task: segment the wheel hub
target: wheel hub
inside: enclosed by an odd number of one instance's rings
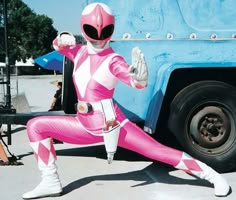
[[[222,136],[224,134],[225,130],[224,124],[222,122],[221,123],[222,119],[221,117],[212,117],[210,118],[206,116],[202,123],[200,125],[200,134],[206,139],[211,141],[216,140],[218,140],[220,136]]]
[[[230,126],[228,117],[223,111],[221,108],[213,106],[208,106],[199,111],[192,119],[191,123],[190,124],[190,132],[193,137],[195,142],[199,144],[201,146],[207,148],[216,148],[223,144],[227,139],[229,135],[230,130]]]

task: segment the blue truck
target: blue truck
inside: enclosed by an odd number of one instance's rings
[[[119,83],[115,93],[114,99],[121,107],[123,111],[130,120],[142,124],[144,131],[153,136],[159,134],[172,133],[184,150],[193,156],[207,163],[222,173],[235,169],[236,147],[236,19],[236,0],[230,0],[130,0],[126,1],[108,0],[100,0],[111,7],[116,20],[115,30],[111,44],[114,50],[125,58],[127,62],[131,63],[131,51],[134,46],[138,46],[144,53],[148,67],[149,73],[148,87],[144,90],[138,91],[123,84]],[[152,150],[147,147],[147,152]],[[87,1],[91,3],[95,1]]]

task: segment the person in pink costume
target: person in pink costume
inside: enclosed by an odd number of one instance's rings
[[[74,36],[68,32],[61,32],[53,42],[54,48],[62,54],[66,56],[74,62],[73,80],[76,90],[79,105],[76,117],[68,116],[42,116],[34,118],[28,121],[27,126],[27,131],[30,143],[32,147],[38,163],[38,167],[41,172],[42,180],[36,188],[29,192],[23,194],[23,199],[29,199],[52,196],[58,196],[62,194],[62,186],[57,171],[56,162],[56,154],[51,137],[67,143],[76,144],[93,144],[103,142],[103,138],[98,134],[102,134],[107,121],[105,113],[107,108],[103,104],[103,100],[108,100],[112,105],[112,109],[116,117],[114,122],[120,124],[120,130],[118,142],[118,146],[141,154],[155,161],[159,161],[171,165],[177,169],[183,170],[200,178],[208,181],[214,185],[215,193],[216,196],[226,196],[230,193],[231,189],[226,180],[218,173],[202,162],[193,158],[184,152],[162,145],[147,134],[140,128],[127,119],[116,104],[112,102],[113,95],[117,81],[121,81],[132,87],[139,89],[143,89],[147,87],[148,75],[147,67],[144,56],[140,49],[136,47],[132,50],[132,65],[127,64],[123,57],[115,53],[111,47],[109,47],[109,42],[112,36],[114,28],[114,17],[109,7],[102,3],[92,3],[85,7],[81,16],[81,26],[83,37],[87,40],[87,45],[76,44]],[[153,151],[147,150],[147,148]]]

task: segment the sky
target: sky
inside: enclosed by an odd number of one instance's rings
[[[40,0],[21,0],[26,4],[37,14],[42,14],[46,15],[52,19],[54,28],[58,30],[59,32],[64,31],[69,31],[73,33],[74,34],[79,34],[81,33],[79,19],[80,21],[80,15],[87,2],[86,0],[48,0],[44,1]]]

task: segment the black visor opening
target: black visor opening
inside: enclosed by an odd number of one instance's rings
[[[83,29],[86,35],[91,38],[95,40],[104,40],[110,37],[113,33],[114,29],[114,25],[112,24],[107,26],[103,28],[101,34],[99,38],[98,35],[97,29],[90,25],[86,24],[84,24],[83,27]]]

